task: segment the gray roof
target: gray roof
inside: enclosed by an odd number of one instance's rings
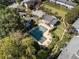
[[[29,0],[23,0],[23,2],[27,2],[31,0]]]
[[[77,56],[77,52],[79,52],[78,50],[79,50],[79,36],[75,36],[71,39],[70,43],[68,44],[66,48],[64,48],[64,49],[59,56],[58,59],[73,59],[74,58],[74,59],[79,59],[78,57],[76,57]],[[72,58],[72,57],[74,57]]]
[[[56,0],[63,3],[64,3],[68,0]]]
[[[79,29],[79,17],[74,23],[72,26],[73,26],[77,29]]]
[[[37,0],[23,0],[23,2],[27,2],[32,1],[32,2]]]
[[[52,22],[53,17],[52,19],[52,16],[46,15],[44,15],[43,19],[49,23],[51,20]]]
[[[23,0],[22,3],[27,3],[29,5],[34,5],[36,1],[37,0]]]
[[[76,6],[77,4],[71,1],[67,1],[66,4],[73,6]]]
[[[52,0],[53,2],[57,1],[71,6],[76,6],[77,4],[71,1],[65,0]]]
[[[47,20],[48,25],[49,24],[55,25],[58,21],[58,19],[54,16],[46,15],[45,14],[43,18],[46,22]]]

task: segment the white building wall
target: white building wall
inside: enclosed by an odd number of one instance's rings
[[[50,0],[50,2],[55,2],[55,0]]]
[[[79,29],[77,29],[77,30],[79,34]]]
[[[56,3],[61,5],[65,6],[70,9],[75,8],[73,6],[60,2],[57,1]]]
[[[50,2],[56,2],[58,4],[65,6],[70,9],[74,8],[74,6],[68,5],[68,4],[57,1],[53,0],[50,0]]]

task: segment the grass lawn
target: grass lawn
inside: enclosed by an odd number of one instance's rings
[[[54,48],[52,49],[53,53],[57,54],[55,53],[59,52],[60,49],[66,46],[66,42],[69,42],[71,38],[70,36],[71,35],[65,32],[64,31],[68,28],[64,28],[66,27],[64,23],[62,23],[64,22],[60,20],[60,25],[58,25],[56,29],[51,32],[55,34],[59,37],[59,39],[56,43],[55,41]],[[69,10],[65,8],[62,7],[64,6],[61,6],[53,4],[53,5],[49,3],[47,3],[47,2],[43,4],[43,8],[47,8],[46,9],[47,10],[49,10],[47,11],[53,14],[57,13],[56,17],[57,16],[60,16],[62,20],[63,19],[64,21],[65,17],[65,15],[71,10]],[[64,33],[64,34],[63,35],[63,33]],[[52,33],[52,35],[53,35],[53,34]],[[52,43],[53,43],[53,42],[52,41]],[[45,9],[44,9],[44,10],[45,10]]]
[[[62,19],[64,19],[66,14],[71,10],[69,10],[67,9],[62,6],[57,5],[46,2],[44,2],[43,5],[43,7],[49,10],[52,10],[48,12],[51,12],[53,15],[53,13],[57,13],[58,16],[62,17]],[[65,26],[63,22],[61,21],[60,25],[56,27],[58,28],[57,29],[53,31],[57,36],[59,36],[60,39],[65,29]]]
[[[66,29],[64,23],[62,21],[61,24],[58,26],[57,27],[54,31],[51,32],[55,33],[59,38],[60,39],[56,42],[55,43],[57,44],[55,44],[53,49],[52,50],[54,54],[55,54],[60,51],[60,49],[66,46],[66,42],[69,42],[71,38],[70,34],[69,34],[65,32],[64,36],[63,37],[61,41],[61,38],[63,34],[65,29]],[[53,35],[53,34],[52,33],[52,35]]]
[[[62,36],[65,29],[65,26],[62,22],[57,28],[57,29],[53,31],[60,39],[61,37]]]
[[[48,9],[52,11],[49,12],[54,13],[58,12],[57,13],[59,17],[60,15],[64,20],[65,17],[65,13],[66,15],[69,10],[65,8],[64,9],[61,5],[61,8],[59,5],[59,7],[55,5],[53,5],[49,3],[45,3],[44,2],[43,7]]]

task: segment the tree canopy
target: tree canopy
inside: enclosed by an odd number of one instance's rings
[[[65,21],[70,24],[72,24],[76,19],[79,15],[79,6],[76,7],[70,11],[65,15]]]
[[[8,6],[9,5],[13,3],[14,2],[16,1],[14,0],[0,0],[0,4]]]
[[[23,27],[21,23],[21,18],[15,9],[3,8],[5,9],[1,9],[0,12],[0,37],[2,37],[7,36],[9,32],[19,30]]]
[[[38,50],[35,45],[38,45],[39,48],[39,46],[36,42],[35,44],[35,40],[34,42],[31,37],[27,37],[22,39],[17,38],[18,37],[11,36],[9,37],[7,37],[1,40],[0,41],[0,59],[36,59],[36,55],[35,55]],[[15,34],[14,34],[14,35],[18,36]],[[15,37],[16,39],[15,41]],[[14,38],[13,39],[13,37],[14,37]],[[17,42],[18,42],[18,43],[17,44]]]
[[[79,4],[79,0],[73,0],[71,1],[75,2]]]

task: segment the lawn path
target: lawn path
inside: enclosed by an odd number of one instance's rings
[[[63,23],[65,26],[64,32],[63,33],[60,39],[54,47],[54,49],[52,51],[55,53],[53,54],[57,53],[59,45],[58,47],[58,43],[62,41],[66,32],[67,28],[66,24],[63,18]]]

